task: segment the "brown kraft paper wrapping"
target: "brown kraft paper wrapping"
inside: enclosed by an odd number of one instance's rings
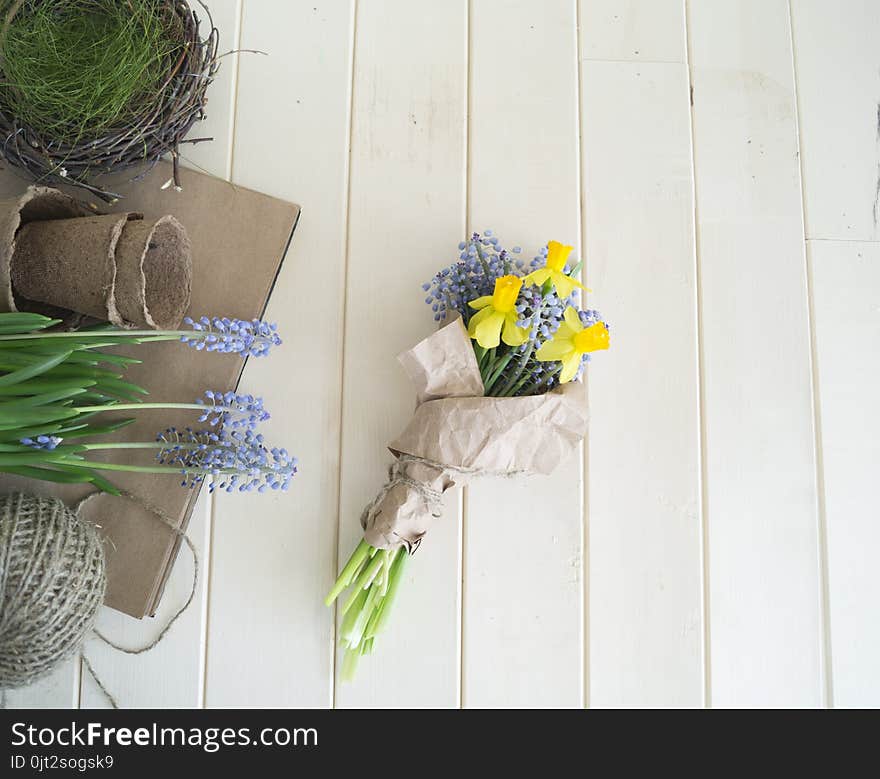
[[[388,447],[397,458],[390,481],[361,516],[365,540],[375,548],[392,549],[403,545],[413,552],[438,515],[439,496],[454,486],[461,486],[477,476],[509,476],[517,474],[549,474],[577,447],[587,432],[586,388],[580,383],[568,383],[542,395],[508,398],[482,397],[483,386],[470,340],[460,318],[456,318],[399,358],[416,387],[421,402],[405,430]],[[467,387],[474,393],[469,396],[461,393]]]

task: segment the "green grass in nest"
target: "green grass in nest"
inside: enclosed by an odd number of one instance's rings
[[[43,138],[54,143],[71,144],[99,138],[111,130],[132,126],[146,105],[152,104],[173,66],[180,39],[169,26],[176,22],[167,12],[167,5],[159,0],[26,0],[14,15],[0,44],[0,106]]]

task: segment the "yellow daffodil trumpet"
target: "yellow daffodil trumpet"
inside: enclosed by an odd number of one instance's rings
[[[469,334],[482,348],[489,349],[498,347],[501,341],[510,346],[520,346],[528,340],[529,329],[516,326],[519,316],[516,310],[516,303],[524,280],[514,275],[505,275],[495,281],[494,294],[481,297],[467,303],[470,307],[478,312],[471,317],[468,329]]]
[[[600,321],[585,327],[576,310],[569,306],[564,313],[564,319],[551,340],[544,343],[537,351],[536,358],[540,361],[559,361],[563,364],[559,382],[567,383],[577,375],[584,354],[595,351],[608,349],[610,345],[610,335],[606,324]]]
[[[574,247],[555,241],[549,241],[547,258],[545,266],[525,276],[523,280],[526,284],[544,285],[549,279],[560,298],[564,299],[571,295],[575,288],[587,290],[581,283],[565,274],[565,267],[569,256]]]

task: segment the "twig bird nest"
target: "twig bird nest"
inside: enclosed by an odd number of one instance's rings
[[[0,155],[45,185],[72,184],[110,202],[119,197],[95,181],[102,175],[139,167],[147,168],[170,152],[174,165],[173,183],[179,188],[179,148],[182,143],[197,143],[210,138],[184,138],[196,122],[205,118],[206,91],[218,68],[218,32],[205,5],[199,0],[209,22],[204,32],[198,15],[185,0],[0,0]]]

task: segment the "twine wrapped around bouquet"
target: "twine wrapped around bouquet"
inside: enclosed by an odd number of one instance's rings
[[[172,329],[178,326],[190,302],[192,281],[192,249],[185,228],[170,215],[146,221],[140,213],[98,215],[73,199],[49,188],[31,187],[20,197],[0,201],[0,311],[35,310],[35,303],[49,305],[48,312],[75,312],[110,322],[121,327]]]
[[[115,201],[121,196],[96,183],[96,177],[137,167],[153,166],[163,155],[170,153],[173,163],[173,184],[180,190],[179,148],[182,143],[200,143],[211,138],[185,138],[195,123],[205,118],[206,93],[219,67],[218,51],[219,35],[207,7],[199,0],[208,20],[208,33],[203,36],[200,18],[185,0],[156,0],[169,46],[162,63],[164,78],[156,89],[134,96],[126,106],[126,115],[116,123],[90,131],[88,127],[72,139],[58,139],[48,129],[32,126],[16,112],[15,107],[22,96],[5,73],[0,58],[0,80],[6,81],[5,89],[12,91],[11,98],[0,99],[0,154],[13,165],[23,170],[39,182],[55,185],[65,183],[87,190],[105,201]],[[6,6],[0,38],[1,46],[16,15],[27,12],[29,3],[17,0]],[[80,1],[81,8],[74,7],[73,12],[89,13],[88,2]]]

